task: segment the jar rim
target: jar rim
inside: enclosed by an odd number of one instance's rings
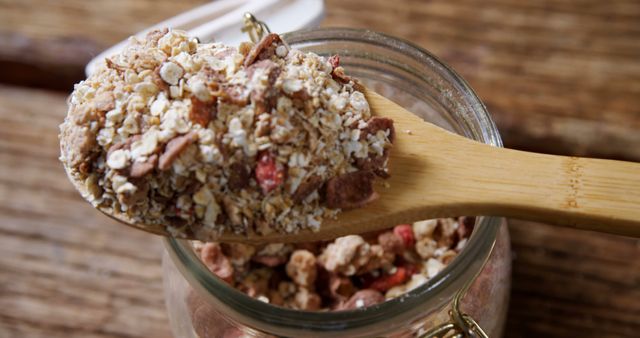
[[[384,324],[393,326],[415,317],[417,311],[424,313],[424,304],[430,300],[441,301],[450,296],[452,290],[461,290],[467,287],[470,281],[463,281],[460,277],[473,270],[472,280],[479,273],[494,245],[501,219],[497,217],[478,217],[475,228],[465,247],[451,264],[424,284],[398,297],[370,307],[345,311],[313,312],[288,309],[263,302],[248,296],[215,277],[203,264],[192,249],[188,241],[171,238],[164,238],[165,247],[175,265],[194,289],[198,289],[227,314],[231,319],[258,330],[276,333],[283,336],[298,336],[305,332],[324,332],[328,335],[345,330],[367,334],[361,330],[373,324],[380,325]],[[283,34],[284,40],[302,42],[336,40],[372,44],[397,51],[437,69],[438,73],[454,83],[470,102],[472,111],[483,127],[481,141],[494,146],[501,147],[502,143],[497,129],[485,107],[470,86],[452,69],[426,50],[408,41],[369,30],[346,28],[319,28]]]

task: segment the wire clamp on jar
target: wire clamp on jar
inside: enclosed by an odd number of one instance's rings
[[[489,337],[473,318],[467,314],[463,313],[460,309],[460,301],[465,293],[467,288],[465,288],[459,292],[458,292],[453,302],[452,308],[449,312],[449,316],[450,320],[431,329],[426,332],[421,336],[419,338],[471,338],[489,338]]]
[[[266,32],[267,34],[271,33],[269,27],[263,22],[257,19],[252,13],[246,12],[243,17],[243,23],[244,21],[243,27],[241,31],[248,34],[252,42],[257,43],[264,35]]]

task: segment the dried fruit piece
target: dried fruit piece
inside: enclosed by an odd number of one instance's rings
[[[395,129],[393,125],[393,120],[389,118],[383,117],[373,116],[367,123],[366,127],[362,130],[363,132],[362,136],[370,135],[375,135],[379,131],[388,131],[389,135],[388,137],[390,142],[393,143],[395,140]]]
[[[286,256],[270,255],[259,255],[254,257],[253,256],[252,261],[262,264],[269,267],[275,267],[283,264],[288,261]]]
[[[237,191],[245,188],[249,186],[251,174],[249,166],[245,161],[234,162],[230,167],[230,173],[229,178],[227,183],[229,188],[233,191]]]
[[[393,230],[394,234],[401,238],[405,247],[410,248],[414,246],[415,244],[415,237],[414,235],[412,226],[408,224],[401,224],[403,225],[399,225],[395,226]]]
[[[284,169],[277,164],[274,156],[268,152],[261,152],[258,157],[258,161],[255,172],[256,179],[264,194],[267,194],[282,184],[285,176]]]
[[[335,54],[337,55],[333,55],[328,58],[328,62],[330,63],[333,69],[339,67],[340,63],[340,59],[339,55]]]
[[[191,98],[191,108],[189,112],[189,118],[192,122],[200,125],[206,127],[210,120],[215,117],[215,112],[216,104],[215,106],[216,101],[210,102],[204,102],[200,100],[193,95]]]
[[[368,171],[372,171],[380,177],[385,178],[391,177],[386,170],[387,161],[389,154],[389,149],[385,148],[382,152],[382,154],[376,153],[369,153],[369,156],[365,158],[360,158],[356,159],[356,166],[362,170]],[[361,140],[365,140],[372,135],[375,137],[380,130],[388,134],[388,139],[392,144],[395,139],[395,130],[393,126],[393,120],[382,117],[372,117],[367,123],[367,125],[362,130],[360,137]]]
[[[347,76],[344,72],[344,68],[340,66],[340,59],[339,55],[332,55],[332,56],[328,58],[328,61],[332,67],[332,69],[331,74],[333,79],[341,83],[349,83],[352,79],[351,77]]]
[[[369,287],[379,291],[384,292],[395,286],[405,283],[415,272],[415,268],[409,265],[397,267],[395,272],[388,275],[384,275],[373,281]]]
[[[338,209],[350,209],[360,207],[376,199],[377,195],[373,189],[374,174],[369,171],[358,171],[332,178],[327,182],[326,195],[326,203],[329,208]]]
[[[470,217],[464,216],[466,217],[459,217],[458,220],[459,227],[457,228],[457,232],[460,239],[469,237],[473,230],[475,225],[475,217]]]

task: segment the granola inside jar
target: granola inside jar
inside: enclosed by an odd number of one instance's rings
[[[511,260],[508,233],[504,219],[491,217],[477,217],[463,247],[447,265],[414,288],[402,290],[383,301],[379,299],[369,304],[366,297],[337,311],[317,307],[322,311],[309,312],[310,308],[295,305],[286,307],[274,305],[230,286],[228,271],[215,271],[219,278],[210,271],[212,267],[219,269],[233,265],[216,261],[223,247],[211,245],[206,248],[210,261],[201,262],[203,247],[184,240],[166,239],[166,253],[163,259],[166,301],[174,335],[178,337],[326,337],[338,335],[342,337],[419,337],[431,327],[450,321],[448,313],[457,294],[463,293],[461,311],[473,317],[491,338],[501,336],[508,301]],[[282,37],[293,48],[314,52],[323,56],[340,55],[341,63],[349,74],[361,79],[365,85],[390,98],[412,112],[437,125],[481,142],[501,146],[500,137],[484,106],[464,81],[445,65],[427,52],[406,42],[370,31],[339,29],[320,29],[287,34]],[[343,265],[333,257],[322,257],[296,251],[287,253],[287,258],[294,266],[284,273],[299,286],[314,278],[305,267],[318,264],[347,273],[355,266]],[[256,253],[244,253],[252,257]],[[280,263],[284,270],[288,265]]]

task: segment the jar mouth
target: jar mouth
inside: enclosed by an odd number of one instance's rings
[[[198,258],[188,241],[171,238],[164,239],[165,247],[176,266],[191,285],[232,319],[259,330],[285,336],[299,336],[312,331],[315,336],[334,335],[338,331],[358,336],[371,335],[365,330],[369,325],[385,323],[390,329],[410,323],[421,315],[446,303],[456,291],[464,289],[481,269],[494,245],[501,219],[497,217],[478,217],[474,230],[465,247],[445,269],[422,285],[396,298],[365,308],[332,312],[312,312],[289,309],[269,304],[250,297],[230,286],[213,275]],[[291,45],[332,41],[351,42],[380,47],[406,56],[425,66],[434,69],[436,73],[452,83],[465,97],[465,104],[473,113],[473,117],[482,127],[480,132],[465,135],[482,142],[501,148],[502,143],[498,132],[485,107],[467,83],[447,65],[422,48],[404,40],[368,30],[336,28],[324,28],[292,32],[282,36]]]

